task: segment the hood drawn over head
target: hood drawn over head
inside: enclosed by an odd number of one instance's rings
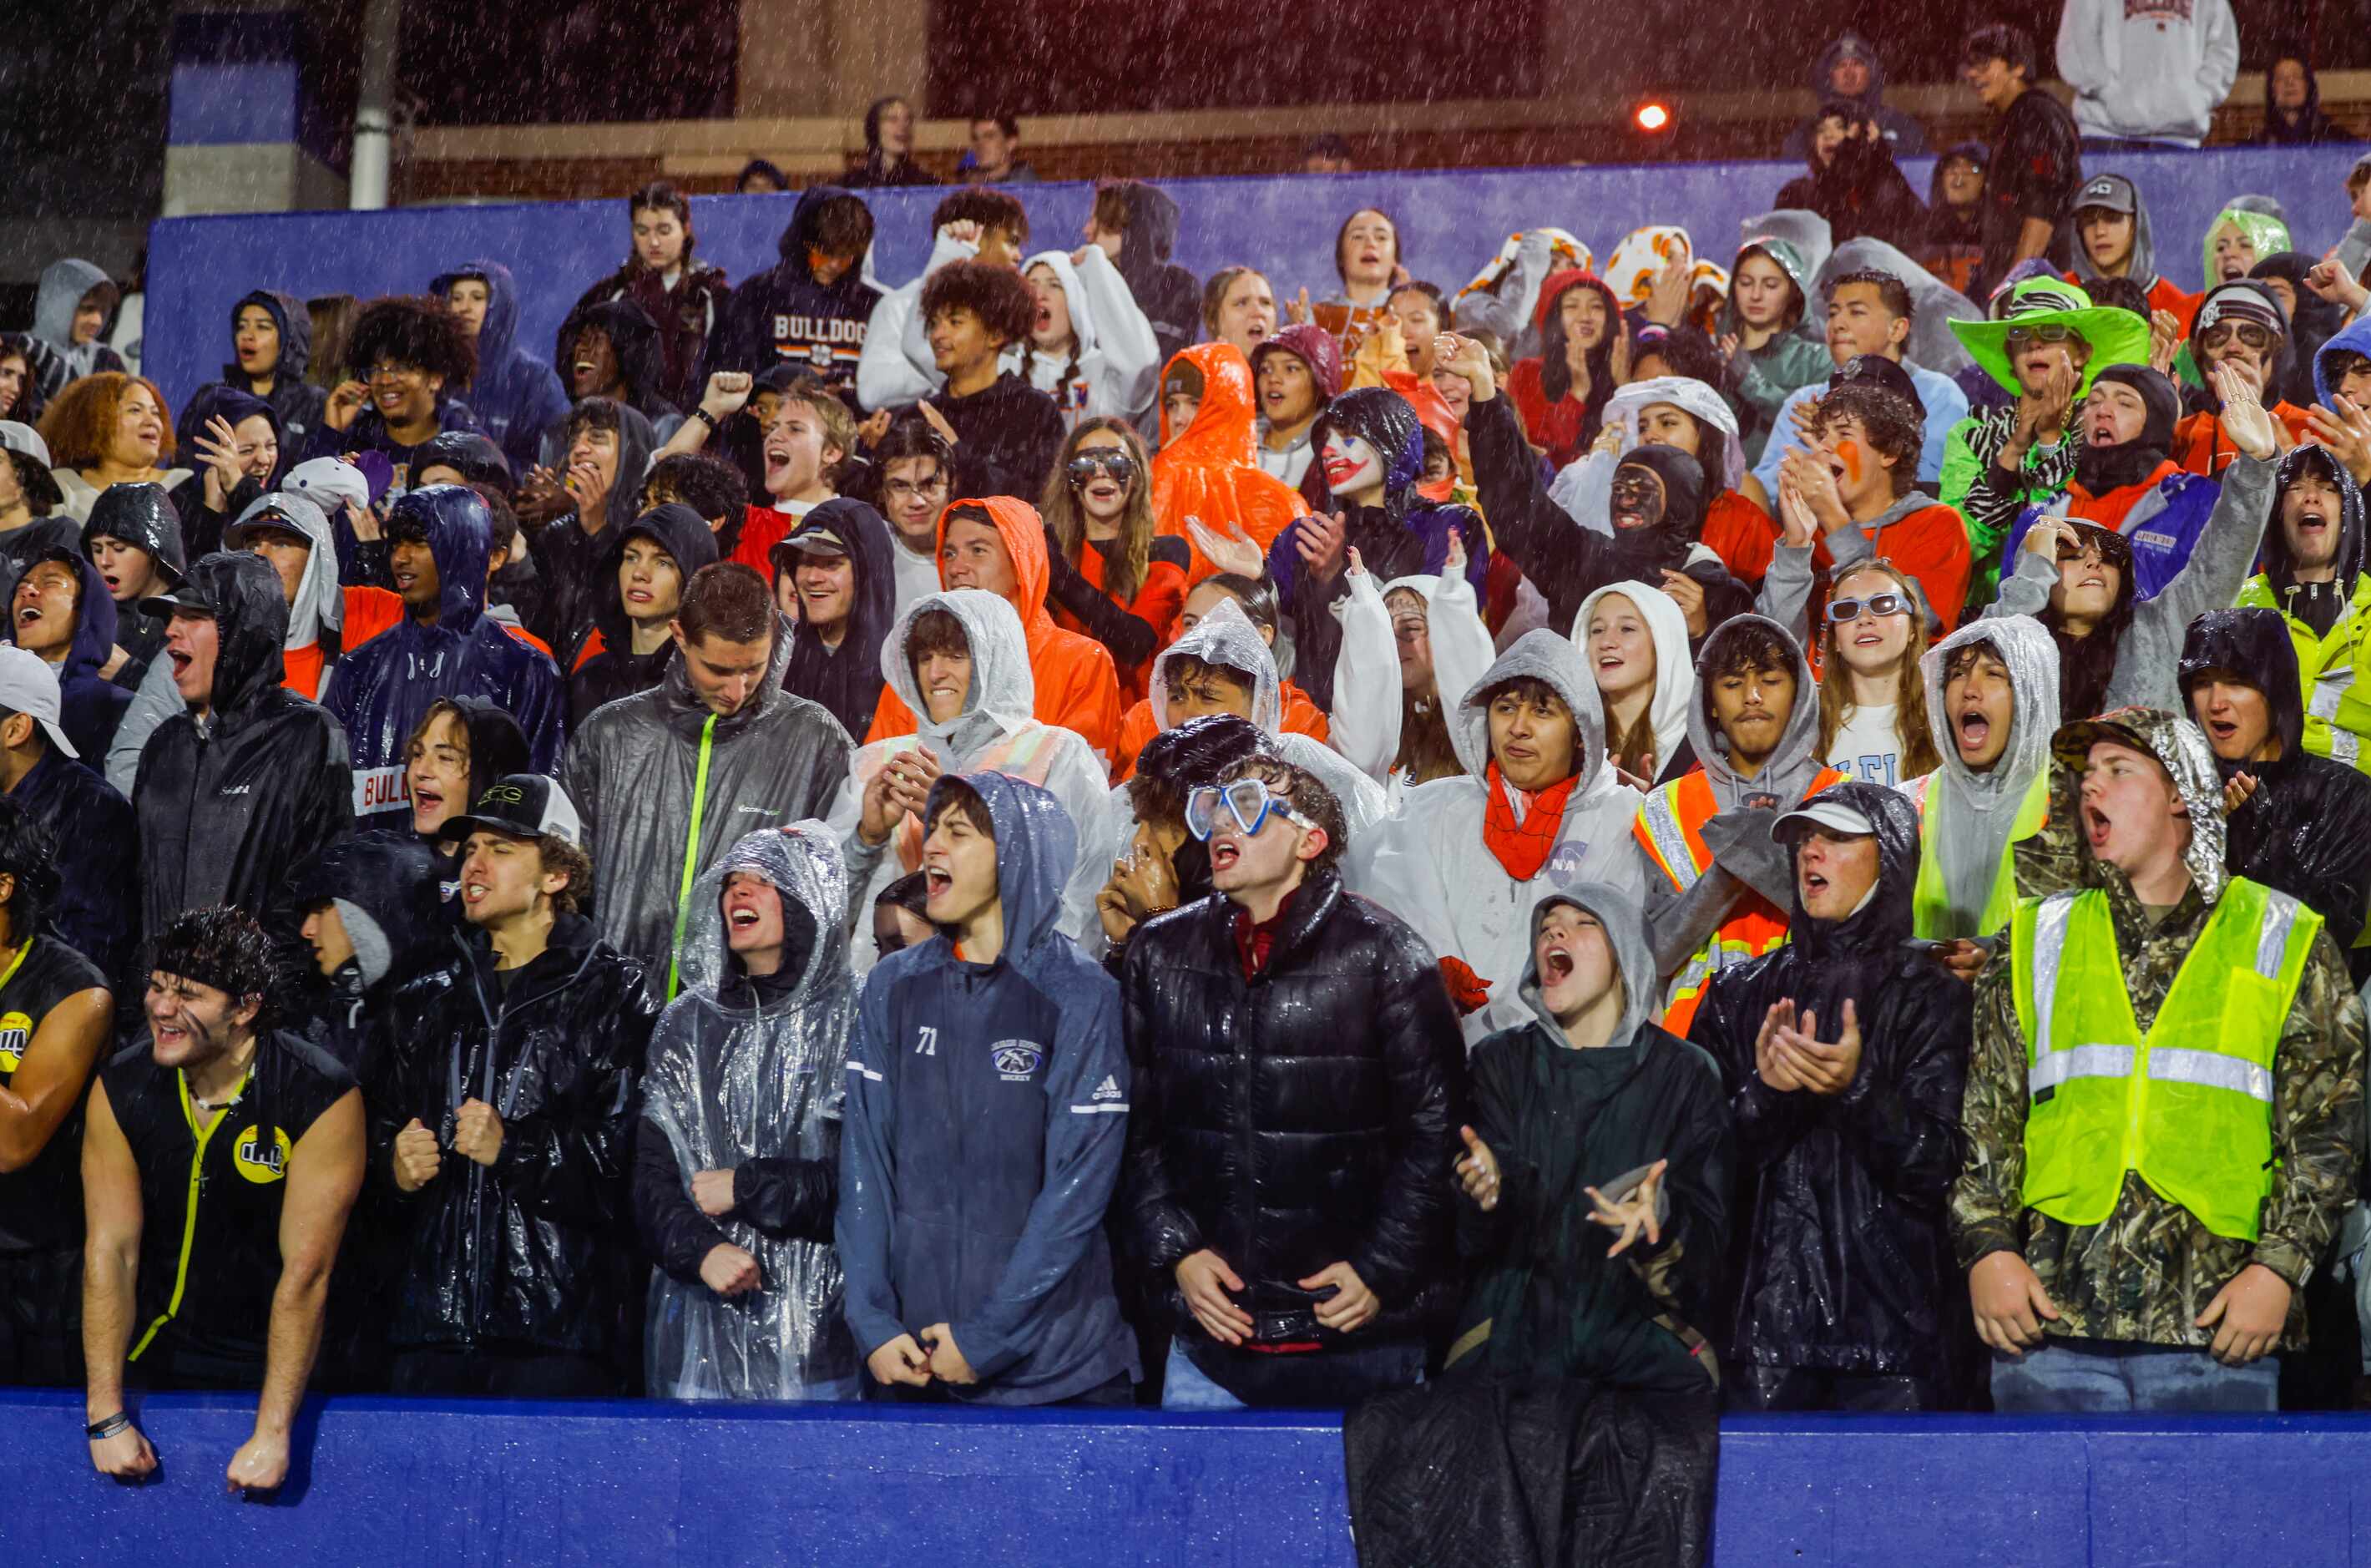
[[[1605,409],[1607,425],[1620,424],[1624,455],[1639,446],[1638,423],[1642,410],[1656,403],[1673,405],[1725,437],[1722,472],[1717,476],[1718,491],[1735,490],[1745,473],[1743,449],[1734,410],[1718,391],[1697,378],[1680,377],[1658,377],[1628,383],[1613,393]]]
[[[1833,248],[1833,228],[1826,218],[1814,212],[1798,208],[1783,208],[1748,217],[1740,224],[1741,247],[1769,247],[1774,240],[1792,252],[1792,259],[1773,249],[1769,253],[1797,283],[1808,303],[1813,296],[1813,283],[1822,270]]]
[[[1010,601],[1032,644],[1054,624],[1045,601],[1050,575],[1050,565],[1040,513],[1026,502],[1008,495],[953,500],[940,516],[938,540],[943,560],[949,517],[961,509],[977,508],[985,511],[996,528],[1012,563],[1016,586]]]
[[[1589,625],[1601,601],[1609,596],[1625,597],[1635,606],[1648,627],[1656,660],[1655,690],[1648,707],[1648,722],[1655,734],[1655,752],[1659,764],[1667,763],[1689,739],[1691,712],[1696,705],[1695,675],[1684,615],[1673,598],[1660,587],[1635,580],[1620,580],[1594,590],[1581,602],[1569,633],[1594,680],[1595,659],[1590,651]]]
[[[923,595],[897,616],[893,631],[880,643],[879,668],[883,679],[916,718],[918,735],[944,763],[967,759],[980,745],[1032,723],[1035,703],[1035,682],[1024,629],[1009,601],[980,589],[957,588]],[[931,720],[908,651],[914,621],[931,608],[946,610],[963,625],[972,662],[970,687],[957,718],[943,724]]]
[[[1055,796],[1040,786],[1000,772],[986,771],[943,776],[931,788],[924,817],[925,828],[937,819],[951,780],[959,779],[978,796],[992,823],[1004,936],[1003,959],[1026,975],[1041,956],[1058,942],[1062,890],[1075,863],[1078,848],[1078,828]]]
[[[440,300],[446,296],[453,283],[464,278],[481,278],[489,288],[489,303],[477,340],[477,372],[474,384],[492,383],[515,354],[518,310],[518,288],[509,267],[495,260],[481,258],[468,261],[434,277],[429,291]]]
[[[42,272],[36,291],[31,332],[62,351],[71,346],[73,317],[83,296],[104,285],[111,291],[114,285],[104,270],[86,260],[68,257],[53,262]]]
[[[93,677],[110,659],[118,638],[119,612],[103,578],[86,556],[61,548],[44,552],[26,563],[25,570],[52,558],[75,572],[79,585],[75,632],[60,673],[61,678]],[[16,620],[12,587],[6,640],[16,642]]]
[[[492,528],[492,516],[480,495],[463,484],[437,484],[410,491],[393,507],[387,523],[387,538],[397,540],[409,526],[418,526],[429,546],[440,578],[438,629],[465,634],[474,628],[485,607]]]
[[[2004,806],[2013,813],[2031,781],[2050,761],[2052,740],[2060,726],[2060,682],[2056,645],[2040,622],[2026,615],[1974,620],[1947,636],[1920,656],[1931,739],[1942,762],[1942,770],[1980,810]],[[1977,773],[1960,760],[1946,703],[1949,666],[1960,648],[1987,645],[2008,669],[2012,693],[2012,727],[2006,749],[1991,769]]]
[[[2275,467],[2276,489],[2260,554],[2266,579],[2277,591],[2294,586],[2296,569],[2283,522],[2283,506],[2287,491],[2299,476],[2310,470],[2334,485],[2338,493],[2340,541],[2336,564],[2342,595],[2350,601],[2365,563],[2366,540],[2365,505],[2361,491],[2347,468],[2329,448],[2317,445],[2300,445],[2281,455]]]
[[[285,675],[283,655],[289,615],[278,573],[268,562],[252,553],[215,552],[191,564],[187,575],[191,587],[214,607],[218,639],[211,707],[221,718],[238,716],[281,688]]]
[[[1868,87],[1850,100],[1872,109],[1878,106],[1886,80],[1885,66],[1870,41],[1856,31],[1845,30],[1827,44],[1819,55],[1810,74],[1808,82],[1815,98],[1822,100],[1845,99],[1830,86],[1834,67],[1847,58],[1857,59],[1867,65],[1869,76]]]
[[[1159,732],[1173,727],[1168,707],[1168,670],[1174,660],[1189,656],[1204,664],[1250,672],[1253,685],[1252,721],[1266,736],[1278,736],[1281,726],[1280,682],[1273,655],[1240,606],[1232,597],[1221,598],[1201,620],[1155,657],[1150,678],[1148,699]]]
[[[224,532],[224,548],[235,551],[251,549],[251,529],[270,526],[301,535],[310,547],[290,613],[285,646],[293,650],[318,643],[322,629],[341,627],[343,604],[334,536],[329,519],[309,494],[274,491],[250,503]]]
[[[1637,894],[1602,882],[1583,881],[1538,900],[1532,912],[1530,928],[1532,939],[1518,993],[1535,1018],[1561,1041],[1561,1028],[1544,1003],[1537,965],[1537,937],[1550,912],[1559,904],[1582,911],[1594,918],[1603,930],[1624,993],[1624,1011],[1607,1043],[1617,1046],[1628,1045],[1641,1027],[1660,1017],[1661,983],[1647,939],[1643,912]]]
[[[422,840],[406,832],[364,832],[337,840],[291,874],[285,896],[286,904],[300,916],[326,904],[336,908],[366,986],[409,975],[447,950],[452,926],[439,896],[446,864]]]
[[[1172,356],[1162,376],[1164,387],[1178,366],[1189,365],[1203,381],[1203,396],[1192,420],[1184,431],[1170,430],[1166,398],[1162,399],[1160,456],[1167,462],[1204,463],[1247,467],[1256,463],[1255,438],[1256,402],[1250,364],[1240,349],[1230,343],[1216,342],[1192,344]]]
[[[847,943],[836,938],[846,927],[850,882],[837,836],[823,821],[808,819],[781,828],[757,830],[739,839],[701,873],[694,886],[677,967],[684,990],[714,997],[723,981],[741,963],[730,951],[721,906],[726,881],[736,873],[753,873],[773,886],[781,899],[785,935],[803,925],[805,941],[785,944],[804,954],[804,962],[788,1001],[801,1006],[854,986]]]
[[[2124,275],[2145,290],[2158,278],[2151,219],[2145,197],[2138,183],[2121,174],[2104,173],[2091,175],[2069,202],[2064,232],[2075,274],[2087,285],[2102,277],[2083,243],[2076,216],[2087,206],[2120,209],[2129,205],[2134,218],[2132,249]]]
[[[2203,285],[2211,291],[2221,278],[2215,259],[2215,236],[2227,221],[2247,237],[2257,259],[2295,249],[2284,215],[2262,210],[2264,205],[2278,206],[2268,198],[2244,196],[2236,198],[2208,225],[2203,243]]]
[[[309,309],[294,296],[276,290],[258,289],[250,291],[234,304],[230,315],[232,328],[235,333],[240,313],[249,306],[260,307],[273,318],[279,339],[279,354],[272,371],[276,385],[281,378],[302,379],[309,366],[312,326]],[[236,386],[244,386],[247,376],[234,358],[224,366],[221,378]]]
[[[1714,791],[1718,807],[1725,810],[1742,803],[1748,795],[1769,795],[1789,807],[1806,792],[1822,767],[1815,754],[1818,727],[1817,685],[1809,662],[1792,637],[1775,621],[1751,614],[1733,617],[1717,627],[1705,638],[1695,664],[1696,699],[1689,704],[1687,729],[1692,747]],[[1729,742],[1713,717],[1713,671],[1721,669],[1730,656],[1731,645],[1751,628],[1772,637],[1792,664],[1796,693],[1778,741],[1756,776],[1749,781],[1738,773],[1729,755]]]
[[[234,429],[250,418],[261,417],[270,424],[278,456],[273,467],[259,482],[265,490],[274,489],[295,462],[295,453],[290,445],[278,411],[272,403],[245,390],[243,377],[238,383],[213,382],[201,389],[181,410],[176,424],[177,450],[194,454],[198,438],[209,435],[209,422],[218,419]]]
[[[791,656],[785,678],[792,691],[824,703],[853,736],[862,734],[879,700],[881,682],[869,651],[883,646],[896,618],[896,584],[893,548],[886,521],[866,501],[842,496],[821,503],[809,511],[775,549],[774,560],[795,560],[799,552],[788,542],[808,534],[829,533],[841,542],[852,565],[854,596],[839,649],[829,648],[802,623],[792,628]]]
[[[1360,437],[1375,447],[1383,474],[1384,510],[1394,517],[1403,517],[1417,499],[1415,488],[1423,472],[1423,427],[1413,404],[1395,391],[1383,388],[1354,388],[1334,398],[1310,428],[1311,446],[1321,464],[1326,441],[1336,433]]]
[[[2194,687],[2210,670],[2227,670],[2261,691],[2284,758],[2298,755],[2303,746],[2305,707],[2295,645],[2283,614],[2268,606],[2210,610],[2192,621],[2187,629],[2178,668],[2178,680],[2185,703],[2192,700]],[[2225,779],[2251,766],[2247,761],[2226,761],[2217,756],[2216,767]]]
[[[1486,784],[1491,758],[1488,693],[1504,682],[1525,678],[1538,679],[1554,690],[1571,714],[1575,727],[1574,744],[1577,778],[1573,799],[1587,796],[1608,772],[1602,705],[1585,657],[1569,639],[1544,627],[1526,633],[1508,648],[1463,696],[1449,726],[1452,745],[1470,777]]]
[[[1024,279],[1036,267],[1043,265],[1054,273],[1062,289],[1075,343],[1074,354],[1081,360],[1095,351],[1100,340],[1092,302],[1081,287],[1076,268],[1068,251],[1048,249],[1025,258],[1020,269]]]
[[[1181,226],[1181,211],[1176,202],[1156,187],[1139,181],[1128,181],[1121,187],[1128,217],[1123,228],[1122,248],[1115,265],[1132,284],[1140,275],[1170,261]]]
[[[2212,904],[2228,883],[2226,862],[2226,834],[2223,811],[2223,781],[2203,732],[2186,716],[2163,709],[2127,707],[2064,725],[2053,741],[2055,761],[2081,776],[2091,744],[2105,738],[2146,750],[2166,769],[2191,824],[2191,841],[2181,858],[2203,899]],[[2082,879],[2088,886],[2105,886],[2124,875],[2089,853],[2088,843],[2082,858]]]
[[[1339,340],[1316,323],[1290,324],[1255,347],[1248,360],[1255,384],[1263,360],[1273,353],[1289,353],[1301,361],[1309,369],[1321,402],[1329,401],[1340,393],[1344,376]]]
[[[1818,797],[1821,803],[1856,811],[1871,824],[1879,859],[1878,880],[1871,898],[1853,912],[1836,921],[1815,920],[1804,911],[1798,883],[1791,901],[1788,940],[1812,959],[1846,955],[1880,957],[1898,953],[1914,930],[1914,899],[1920,854],[1918,813],[1905,794],[1888,786],[1856,780],[1833,784]],[[1799,844],[1803,830],[1800,824],[1774,824],[1774,836]]]
[[[160,484],[151,482],[110,484],[96,498],[81,534],[81,550],[87,555],[96,538],[111,538],[145,551],[175,579],[186,572],[187,563],[179,513],[168,492]]]
[[[555,338],[553,366],[566,386],[573,389],[573,370],[578,341],[587,330],[597,328],[609,339],[630,402],[648,412],[649,406],[662,400],[665,354],[657,325],[641,305],[629,298],[620,297],[578,308],[562,323]]]

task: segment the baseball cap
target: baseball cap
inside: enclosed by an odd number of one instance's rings
[[[322,493],[291,492],[284,490],[260,496],[241,512],[237,518],[224,529],[222,542],[225,550],[237,551],[248,549],[254,530],[269,528],[300,535],[309,547],[317,539],[329,536],[329,525],[314,498]]]
[[[2132,181],[2120,175],[2101,173],[2088,180],[2076,194],[2069,203],[2069,211],[2094,208],[2116,213],[2132,214],[2137,212],[2137,192]]]
[[[517,839],[536,838],[548,834],[582,847],[584,835],[580,816],[561,786],[548,775],[529,772],[502,776],[480,794],[469,814],[450,818],[439,830],[439,838],[456,842],[479,830]]]
[[[347,504],[367,508],[371,500],[371,486],[360,469],[337,458],[322,457],[299,463],[284,476],[279,488],[283,493],[304,494],[328,516],[341,510]]]
[[[45,469],[53,467],[50,452],[43,439],[32,426],[15,421],[0,421],[0,450],[15,451],[33,458]]]
[[[72,759],[80,755],[60,726],[61,699],[57,675],[52,666],[29,650],[11,645],[0,645],[0,706],[33,717],[52,745]]]
[[[1876,827],[1863,812],[1840,803],[1822,800],[1815,796],[1782,815],[1771,826],[1773,839],[1785,842],[1814,827],[1845,834],[1868,836],[1876,833]]]
[[[166,620],[179,612],[196,613],[211,617],[218,616],[219,607],[194,578],[185,578],[172,586],[167,593],[145,598],[139,600],[137,607],[141,614]]]
[[[2136,728],[2112,714],[2070,722],[2062,726],[2053,736],[2052,749],[2056,761],[2079,774],[2087,768],[2090,748],[2103,740],[2123,746],[2157,760],[2157,750]]]

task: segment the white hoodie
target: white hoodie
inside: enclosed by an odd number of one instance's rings
[[[1518,992],[1531,957],[1532,916],[1541,899],[1580,883],[1607,883],[1644,900],[1643,865],[1632,846],[1631,826],[1643,798],[1637,791],[1617,782],[1606,760],[1601,702],[1584,660],[1569,640],[1544,629],[1522,637],[1468,690],[1451,721],[1451,733],[1470,776],[1440,779],[1407,791],[1395,810],[1369,839],[1353,887],[1404,919],[1441,956],[1459,958],[1489,986],[1489,1000],[1463,1022],[1468,1049],[1493,1032],[1521,1024],[1532,1016]],[[1535,876],[1519,884],[1489,852],[1483,834],[1488,804],[1489,721],[1484,696],[1493,686],[1521,677],[1536,677],[1556,690],[1574,715],[1581,771],[1565,807],[1558,842]]]
[[[926,322],[920,319],[919,298],[929,276],[952,261],[977,259],[977,245],[957,239],[942,228],[922,275],[899,288],[884,291],[870,318],[858,369],[858,399],[867,411],[908,408],[943,389],[945,379],[929,348]],[[1025,344],[1009,344],[1000,358],[1000,367],[1020,371]]]
[[[1479,616],[1473,587],[1463,575],[1414,575],[1378,586],[1372,575],[1362,571],[1347,575],[1348,591],[1331,607],[1343,628],[1328,738],[1331,747],[1386,788],[1395,808],[1405,784],[1394,767],[1402,741],[1403,698],[1396,640],[1385,596],[1404,587],[1426,600],[1428,631],[1437,692],[1462,694],[1479,679],[1496,656],[1491,635]]]
[[[1050,250],[1027,258],[1021,271],[1025,281],[1030,271],[1043,264],[1055,273],[1063,289],[1075,343],[1075,356],[1030,348],[1026,377],[1035,388],[1053,397],[1070,428],[1089,417],[1114,417],[1134,423],[1151,408],[1160,366],[1160,347],[1150,323],[1137,305],[1126,281],[1099,245],[1084,247],[1084,261],[1074,264],[1067,252]]]
[[[2230,95],[2238,67],[2238,31],[2228,0],[2066,0],[2056,40],[2056,56],[2061,77],[2077,91],[2073,111],[2079,133],[2086,138],[2125,138],[2198,147],[2211,128],[2212,111]]]
[[[981,589],[953,589],[928,595],[902,611],[881,650],[882,670],[892,691],[918,717],[918,732],[858,747],[827,820],[843,843],[853,843],[866,785],[896,756],[919,749],[930,750],[947,774],[993,771],[1041,784],[1071,816],[1081,854],[1066,875],[1059,930],[1075,939],[1100,930],[1093,901],[1108,877],[1109,858],[1095,852],[1111,838],[1107,772],[1085,739],[1070,730],[1035,720],[1035,688],[1024,629],[1011,603]],[[971,685],[960,714],[946,724],[932,723],[905,653],[913,619],[933,606],[946,610],[963,624],[973,661]],[[861,848],[851,858],[851,872],[863,877],[855,891],[858,937],[851,956],[858,974],[867,972],[877,958],[868,933],[872,902],[887,885],[910,869],[908,855],[919,856],[922,825],[909,813],[868,867]]]

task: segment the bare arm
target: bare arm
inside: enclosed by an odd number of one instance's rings
[[[288,1158],[279,1236],[283,1267],[272,1306],[264,1376],[253,1434],[234,1458],[227,1474],[232,1488],[266,1490],[279,1486],[286,1475],[289,1433],[318,1354],[330,1278],[341,1236],[360,1188],[366,1160],[366,1141],[361,1093],[354,1088],[331,1105],[295,1144]]]
[[[123,1411],[123,1365],[134,1314],[134,1291],[143,1215],[136,1162],[116,1120],[103,1084],[93,1086],[86,1117],[82,1165],[87,1235],[83,1293],[83,1335],[87,1374],[87,1422],[97,1423]],[[105,1473],[132,1478],[155,1469],[155,1457],[138,1430],[129,1428],[112,1438],[93,1442],[93,1463]]]
[[[77,1101],[105,1039],[111,1003],[110,993],[100,987],[69,994],[44,1016],[23,1053],[22,1063],[7,1085],[0,1086],[0,1175],[23,1169],[40,1156]]]
[[[2029,216],[2022,220],[2015,254],[2011,265],[2044,255],[2054,231],[2054,226],[2049,220]]]

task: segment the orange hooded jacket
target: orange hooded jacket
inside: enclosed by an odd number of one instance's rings
[[[1264,552],[1293,520],[1309,511],[1300,494],[1263,470],[1257,463],[1254,384],[1248,362],[1240,350],[1225,343],[1205,343],[1184,348],[1163,367],[1162,386],[1179,362],[1189,362],[1202,376],[1205,389],[1197,413],[1186,430],[1172,436],[1163,398],[1160,449],[1151,460],[1151,503],[1158,533],[1185,539],[1189,547],[1188,587],[1215,572],[1218,567],[1194,547],[1185,521],[1191,516],[1222,537],[1237,522]]]
[[[1108,765],[1118,738],[1121,717],[1117,677],[1108,651],[1093,638],[1058,627],[1046,605],[1049,571],[1044,526],[1035,507],[1010,496],[954,500],[940,515],[937,533],[943,552],[948,517],[958,508],[980,508],[989,516],[1012,561],[1018,586],[1010,598],[1023,623],[1035,691],[1033,717],[1042,723],[1078,732]],[[919,729],[916,716],[895,693],[894,686],[885,685],[865,743],[914,734]]]

